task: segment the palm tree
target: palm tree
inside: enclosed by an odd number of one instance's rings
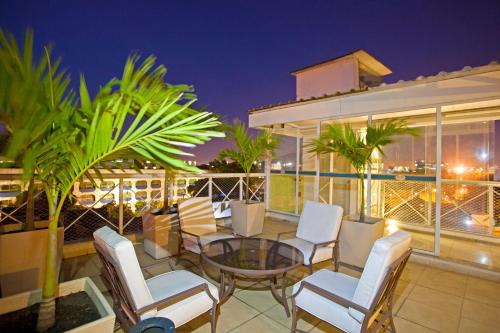
[[[56,267],[57,228],[63,204],[75,182],[85,177],[93,181],[93,177],[101,177],[96,166],[103,161],[125,155],[132,158],[153,160],[176,169],[194,172],[199,171],[195,167],[189,166],[178,156],[190,155],[182,150],[203,143],[213,137],[224,137],[223,133],[211,129],[220,125],[217,118],[207,112],[199,112],[189,106],[196,101],[192,88],[186,85],[168,85],[163,81],[166,70],[163,66],[154,67],[155,57],[149,57],[137,67],[138,56],[128,57],[121,79],[114,78],[101,88],[95,98],[90,98],[83,75],[80,79],[79,99],[71,92],[65,92],[67,78],[63,73],[56,74],[55,66],[51,66],[50,56],[47,47],[45,57],[40,62],[44,67],[41,75],[34,75],[31,65],[31,43],[25,43],[24,54],[20,54],[13,37],[5,39],[2,33],[0,55],[9,54],[4,59],[0,56],[0,74],[12,72],[12,67],[23,67],[19,71],[0,81],[0,88],[7,88],[13,98],[32,102],[21,110],[12,102],[12,107],[5,109],[5,99],[0,98],[0,112],[9,125],[11,133],[19,139],[12,139],[7,150],[9,158],[21,159],[25,176],[35,175],[43,184],[49,204],[49,233],[45,275],[37,329],[43,332],[55,323],[55,293],[57,284]],[[21,91],[16,97],[14,84],[40,91],[40,97],[32,99]],[[16,134],[25,128],[39,130],[36,136]],[[24,83],[26,72],[37,79]],[[39,109],[47,118],[40,124]],[[16,116],[23,117],[23,122],[16,122]],[[126,126],[127,118],[132,122]]]
[[[406,135],[419,136],[418,129],[408,127],[404,121],[394,119],[378,125],[367,124],[366,135],[362,135],[349,124],[342,125],[337,123],[329,125],[325,132],[321,134],[319,138],[314,140],[310,145],[310,152],[314,152],[319,154],[336,153],[346,159],[351,164],[354,169],[361,186],[361,201],[359,215],[359,222],[365,222],[365,201],[364,197],[365,187],[364,181],[365,177],[365,169],[371,167],[373,154],[376,150],[383,156],[383,147],[394,142],[395,135]]]
[[[253,164],[259,159],[264,158],[268,154],[272,154],[275,149],[277,148],[279,143],[277,138],[272,136],[270,132],[264,131],[258,134],[254,140],[248,133],[244,124],[237,120],[235,120],[231,126],[225,126],[226,130],[228,141],[232,143],[234,149],[224,149],[219,152],[219,159],[228,158],[240,165],[243,170],[246,179],[245,196],[246,203],[250,204],[249,187],[249,180]]]

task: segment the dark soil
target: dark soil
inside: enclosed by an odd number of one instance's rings
[[[84,292],[78,292],[62,297],[56,299],[56,324],[46,333],[57,333],[66,331],[85,324],[100,318],[98,310],[88,295]],[[5,314],[0,315],[0,332],[36,332],[36,326],[38,314],[39,304],[35,304],[30,307]]]

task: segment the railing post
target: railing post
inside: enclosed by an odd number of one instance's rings
[[[366,182],[367,184],[365,188],[366,189],[366,208],[365,206],[366,211],[365,212],[367,217],[371,217],[371,196],[372,184],[371,180],[372,172],[371,164],[368,164],[367,171],[367,175]],[[372,125],[372,116],[368,114],[368,125]],[[364,197],[365,193],[362,193]]]
[[[435,257],[440,255],[440,249],[441,217],[441,204],[442,174],[441,166],[442,162],[442,114],[441,105],[436,108],[436,185],[436,194],[435,198],[436,202],[435,223],[435,232],[434,253]],[[430,199],[432,203],[432,195]]]
[[[271,158],[269,153],[266,157],[265,164],[265,182],[264,195],[265,201],[266,211],[270,209],[270,196],[271,176]]]
[[[239,181],[239,200],[242,201],[243,199],[243,178],[244,177],[240,176]],[[247,185],[248,187],[248,184]]]
[[[488,209],[489,223],[490,229],[489,227],[490,234],[492,234],[494,225],[495,225],[494,212],[494,188],[492,184],[491,184],[489,185],[488,186]]]
[[[118,230],[120,235],[123,235],[123,212],[124,214],[123,205],[123,178],[120,178],[119,181],[119,196],[118,215]]]
[[[315,168],[316,170],[314,188],[314,201],[320,202],[320,154],[316,152],[315,161]],[[320,120],[317,120],[316,125],[316,139],[319,139],[321,132],[321,124]]]
[[[170,180],[169,183],[169,207],[171,208],[173,206],[174,194],[174,180]]]
[[[294,214],[298,216],[299,210],[299,184],[300,186],[299,180],[300,174],[299,176],[300,168],[300,130],[297,126],[296,131],[296,162],[295,187],[295,203]]]
[[[212,177],[209,177],[208,180],[209,184],[208,182],[208,196],[211,200],[212,198]]]

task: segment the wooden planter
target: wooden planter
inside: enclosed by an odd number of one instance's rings
[[[151,211],[145,211],[142,216],[144,243],[145,252],[152,256],[153,258],[158,259],[164,258],[176,255],[178,252],[178,224],[179,222],[177,214],[157,215],[152,214]]]
[[[252,202],[248,204],[244,201],[233,201],[230,202],[232,226],[235,233],[246,237],[257,235],[262,233],[265,213],[265,203],[261,202]]]
[[[0,234],[0,288],[2,297],[8,296],[40,288],[42,288],[45,270],[45,264],[47,249],[47,241],[48,229],[40,229],[40,230],[16,232],[4,234]],[[58,272],[62,258],[63,238],[63,229],[61,226],[58,230]]]
[[[101,318],[97,320],[75,328],[66,332],[77,333],[112,333],[114,330],[115,315],[111,307],[102,294],[90,278],[86,277],[79,279],[70,281],[59,284],[57,293],[57,297],[60,297],[83,291],[89,296],[95,305],[99,313]],[[40,302],[42,298],[42,290],[38,289],[31,291],[22,293],[6,297],[0,299],[0,315],[25,308]]]
[[[366,217],[364,223],[360,223],[352,216],[348,216],[343,218],[342,224],[339,237],[340,253],[340,264],[349,267],[360,270],[364,267],[373,246],[376,240],[382,237],[384,233],[385,221],[383,218]]]

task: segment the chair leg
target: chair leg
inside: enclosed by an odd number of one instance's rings
[[[334,271],[337,272],[338,272],[339,266],[339,243],[336,243],[334,246],[333,251],[334,267]]]
[[[313,264],[311,264],[308,266],[310,275],[314,274],[313,273]]]
[[[292,308],[292,320],[291,329],[291,333],[295,333],[296,332],[297,322],[297,308],[294,297],[291,298]]]
[[[214,305],[214,306],[211,311],[211,323],[210,325],[211,329],[211,333],[215,333],[216,331],[216,325],[217,313],[218,305]]]
[[[387,306],[388,308],[387,312],[388,311],[389,322],[391,330],[391,333],[396,333],[396,330],[393,318],[392,305],[392,296],[388,301]]]
[[[202,263],[202,257],[200,253],[199,258],[198,267],[200,271],[202,277],[205,277],[205,274]]]

